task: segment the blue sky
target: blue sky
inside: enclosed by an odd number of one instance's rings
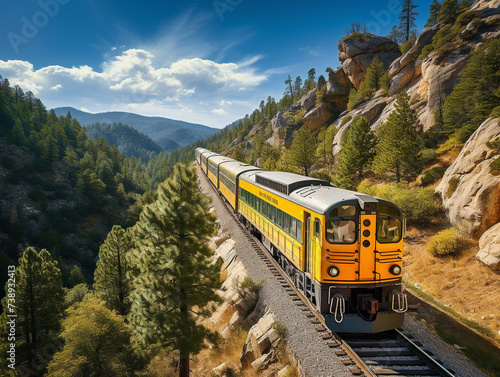
[[[117,110],[134,112],[146,115],[156,115],[199,123],[220,128],[252,111],[268,94],[278,99],[282,96],[287,73],[305,79],[310,68],[315,68],[319,75],[324,73],[326,67],[339,67],[337,44],[351,21],[367,24],[371,32],[386,36],[397,22],[402,0],[376,1],[328,1],[197,0],[158,1],[102,0],[0,0],[2,12],[0,16],[0,75],[40,97],[47,107],[70,106],[94,112]],[[421,30],[427,18],[431,0],[416,1],[418,14],[417,27]]]

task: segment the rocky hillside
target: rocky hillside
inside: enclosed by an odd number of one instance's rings
[[[340,66],[337,70],[327,69],[329,79],[319,76],[314,88],[301,95],[288,109],[284,106],[272,118],[262,117],[252,124],[248,117],[237,127],[225,133],[237,137],[227,144],[212,143],[221,152],[267,169],[294,170],[289,149],[299,128],[305,125],[317,138],[316,142],[328,140],[325,129],[333,124],[335,136],[330,146],[337,165],[341,159],[342,141],[356,118],[361,116],[367,121],[373,135],[395,113],[397,96],[403,92],[408,93],[410,107],[416,116],[414,126],[421,144],[419,154],[414,157],[421,164],[415,173],[421,175],[411,185],[429,186],[440,199],[450,224],[463,234],[476,240],[484,234],[478,256],[493,268],[500,269],[500,249],[497,241],[488,230],[500,222],[500,184],[498,167],[494,170],[492,163],[497,160],[500,149],[488,143],[500,139],[499,112],[500,99],[499,94],[500,0],[480,0],[451,20],[443,21],[423,30],[406,52],[402,53],[398,45],[388,38],[357,32],[341,39],[338,43]],[[380,66],[380,86],[366,91],[367,74],[376,63]],[[320,164],[318,159],[311,172],[336,181],[337,166],[333,168],[333,175]],[[378,175],[368,168],[364,174],[372,179],[371,184],[376,183]],[[279,109],[285,98],[278,103]]]

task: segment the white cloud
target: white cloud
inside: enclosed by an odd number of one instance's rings
[[[83,107],[82,106],[79,110],[84,112],[88,112],[89,113],[90,112],[87,108]]]
[[[212,113],[219,115],[228,115],[228,113],[223,109],[215,109],[211,111],[213,112]]]
[[[0,61],[0,74],[9,80],[12,85],[19,85],[26,91],[30,91],[43,100],[47,107],[67,106],[84,107],[93,111],[107,111],[111,110],[138,111],[147,115],[152,114],[170,117],[172,113],[178,114],[178,119],[183,119],[181,115],[192,114],[184,120],[224,125],[252,109],[237,103],[238,99],[247,98],[251,91],[266,81],[269,75],[258,71],[254,64],[262,57],[249,58],[241,62],[217,62],[196,57],[180,59],[168,64],[160,64],[154,54],[144,49],[130,49],[123,51],[117,50],[117,55],[107,59],[97,68],[86,65],[69,67],[51,65],[37,69],[28,61],[14,60]],[[205,103],[205,107],[199,107],[198,103]]]

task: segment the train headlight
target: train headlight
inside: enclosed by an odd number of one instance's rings
[[[393,265],[392,267],[391,265],[389,272],[394,275],[396,275],[396,276],[401,274],[401,267],[398,265]]]
[[[340,272],[338,268],[334,266],[333,266],[329,268],[327,272],[328,272],[328,274],[332,277],[336,277],[338,276]]]

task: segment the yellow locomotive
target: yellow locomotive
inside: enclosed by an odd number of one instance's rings
[[[196,151],[196,159],[202,170],[219,193],[231,206],[245,225],[253,230],[290,278],[324,317],[328,327],[337,332],[372,333],[393,329],[401,326],[408,306],[406,296],[402,289],[402,257],[404,220],[400,209],[391,202],[365,194],[338,188],[326,181],[287,172],[269,172],[199,147]]]

